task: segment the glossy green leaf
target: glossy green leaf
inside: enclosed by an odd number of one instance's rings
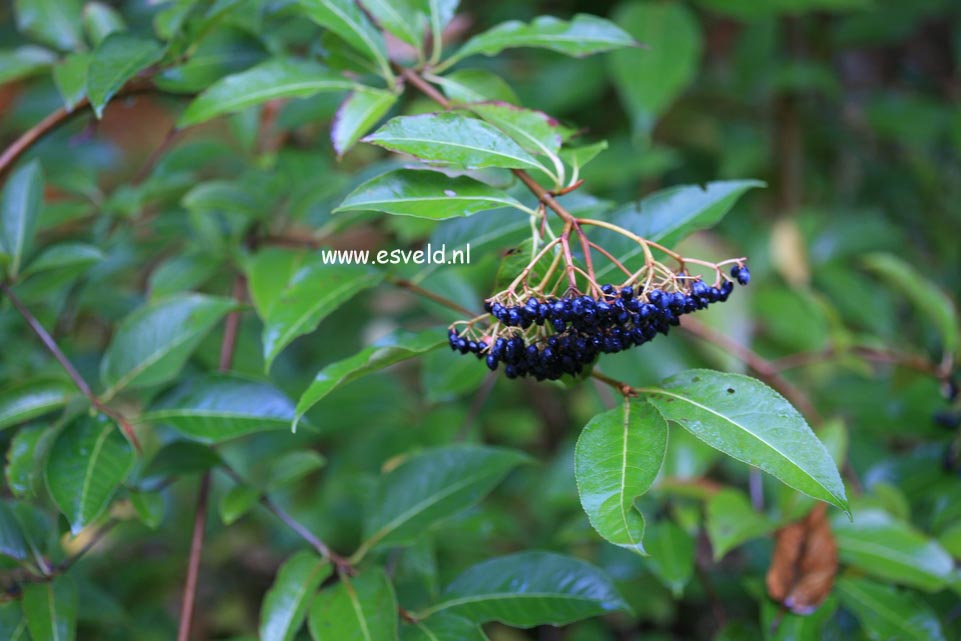
[[[0,637],[9,641],[29,641],[26,619],[24,617],[21,608],[21,604],[15,600],[10,600],[0,604]]]
[[[228,313],[236,306],[235,301],[198,294],[180,294],[142,306],[124,319],[118,327],[101,363],[101,378],[108,391],[104,394],[109,397],[121,389],[160,384],[175,378],[203,337]]]
[[[266,319],[286,288],[308,257],[306,252],[274,247],[268,247],[260,250],[247,261],[245,267],[250,295],[255,308],[261,319]]]
[[[281,351],[297,337],[312,332],[323,319],[356,294],[379,283],[384,275],[365,265],[349,264],[325,264],[323,251],[307,257],[291,278],[282,294],[271,307],[264,321],[263,342],[265,363],[268,369]]]
[[[245,485],[235,485],[221,497],[218,507],[218,512],[223,523],[228,526],[234,523],[248,513],[251,509],[257,505],[261,495],[260,491],[256,488]]]
[[[841,578],[837,585],[840,595],[841,603],[856,615],[868,637],[873,641],[886,641],[896,639],[900,641],[944,641],[945,637],[938,616],[929,605],[912,593],[864,579],[850,578]]]
[[[777,392],[755,379],[745,376],[705,370],[688,370],[663,381],[661,388],[649,389],[649,400],[667,420],[676,422],[707,444],[739,460],[762,469],[796,490],[849,511],[843,483],[831,455],[796,409]]]
[[[478,212],[503,207],[520,207],[520,202],[502,191],[467,176],[452,178],[435,171],[400,169],[383,174],[357,187],[335,211],[380,211],[397,215],[404,215],[437,220],[471,215]]]
[[[947,355],[956,353],[961,342],[961,320],[950,298],[909,263],[899,257],[889,254],[874,253],[864,257],[863,261],[866,267],[908,300],[915,308],[936,326],[941,336],[942,348]]]
[[[279,569],[273,584],[265,596],[260,613],[260,641],[292,641],[302,626],[315,593],[325,579],[329,577],[332,571],[331,564],[312,551],[301,551],[288,558]]]
[[[106,37],[113,33],[126,30],[126,24],[120,12],[105,3],[93,1],[95,2],[87,2],[83,9],[83,27],[91,43],[95,46],[99,45]]]
[[[6,83],[36,75],[46,70],[57,61],[56,55],[45,48],[33,45],[24,45],[15,49],[0,51],[0,84]]]
[[[397,95],[391,91],[377,90],[369,87],[353,91],[344,101],[339,108],[331,125],[331,136],[333,147],[338,157],[342,157],[359,139],[370,131],[388,112],[397,100]]]
[[[283,455],[272,461],[269,477],[265,487],[269,493],[286,487],[300,480],[310,474],[324,467],[326,463],[325,457],[318,452],[310,450],[296,450]]]
[[[425,4],[422,0],[362,0],[362,5],[380,26],[392,35],[416,48],[422,45],[423,37],[426,27],[427,17],[422,10]]]
[[[42,461],[55,434],[53,430],[42,424],[26,426],[19,429],[12,438],[6,454],[6,465],[4,471],[7,486],[13,495],[20,498],[34,497],[41,490],[43,471]]]
[[[46,248],[35,257],[24,271],[24,275],[59,269],[69,268],[75,273],[80,273],[86,268],[104,260],[105,256],[101,250],[93,245],[77,242],[64,242]]]
[[[68,576],[59,576],[51,581],[43,583],[31,583],[24,586],[21,606],[32,641],[75,641],[78,607],[78,598],[77,589],[72,579]]]
[[[260,431],[287,429],[294,417],[294,404],[286,395],[271,384],[234,376],[210,374],[198,379],[187,381],[159,400],[143,417],[146,421],[170,425],[187,436],[205,443],[217,443]]]
[[[37,221],[42,203],[44,178],[40,164],[34,160],[18,168],[7,180],[0,198],[0,253],[8,255],[9,261],[5,271],[12,277],[16,277],[20,272],[32,247],[36,230]]]
[[[143,492],[131,491],[129,494],[130,501],[140,521],[149,528],[155,530],[159,527],[163,520],[166,510],[166,503],[164,496],[161,492]]]
[[[70,523],[71,532],[75,535],[98,518],[107,508],[115,492],[127,477],[134,463],[134,454],[130,445],[113,422],[101,416],[95,418],[84,415],[64,427],[52,445],[46,465],[46,482],[52,498]]]
[[[642,514],[635,508],[634,501],[649,490],[658,474],[664,459],[668,440],[668,428],[665,421],[653,406],[642,400],[625,398],[620,407],[595,416],[583,429],[575,449],[575,473],[581,504],[595,530],[611,543],[645,555],[643,540],[645,524]]]
[[[224,260],[219,256],[204,252],[194,252],[176,255],[160,264],[150,275],[148,282],[151,299],[155,300],[195,288],[201,285],[213,276]]]
[[[601,153],[609,147],[608,143],[605,139],[601,141],[579,147],[566,148],[560,151],[560,158],[577,170],[582,168]]]
[[[167,444],[155,455],[142,475],[143,479],[156,479],[162,481],[169,477],[200,473],[208,470],[223,463],[222,459],[214,449],[193,441],[178,440]]]
[[[374,567],[353,578],[342,577],[341,582],[320,592],[310,606],[309,619],[309,630],[314,641],[338,641],[352,639],[363,641],[396,641],[398,633],[398,617],[396,596],[392,584],[382,569]]]
[[[487,494],[515,467],[526,460],[525,455],[509,450],[477,446],[454,445],[425,451],[410,457],[380,479],[364,522],[365,541],[361,548],[366,550],[379,545],[411,543],[435,522],[458,513],[477,503]]]
[[[94,52],[87,73],[86,83],[88,96],[97,118],[102,117],[105,106],[109,101],[127,82],[158,61],[163,56],[163,50],[156,42],[136,37],[124,32],[108,35],[98,46]]]
[[[749,500],[742,492],[732,489],[725,489],[710,497],[706,505],[706,529],[713,548],[714,560],[719,561],[731,550],[752,539],[767,535],[777,527],[777,523],[754,510]]]
[[[695,542],[693,537],[670,520],[662,520],[650,526],[647,535],[648,566],[663,584],[671,590],[675,598],[680,598],[686,585],[693,574],[695,561]]]
[[[14,0],[14,6],[17,28],[45,43],[63,50],[77,49],[82,43],[81,28],[81,4],[79,0]]]
[[[628,609],[612,582],[601,570],[581,560],[549,552],[530,551],[489,559],[467,569],[445,588],[437,603],[420,614],[425,615],[441,611],[457,614],[476,623],[499,621],[511,626],[526,628],[538,625],[561,625],[615,611]]]
[[[402,641],[490,641],[479,625],[467,619],[441,611],[425,620],[420,620],[402,627],[400,637]]]
[[[366,58],[376,63],[385,78],[393,78],[387,58],[386,44],[381,34],[365,15],[359,3],[352,0],[299,0],[300,5],[308,17],[318,24],[333,32]]]
[[[559,122],[543,112],[519,107],[505,103],[493,103],[489,102],[471,106],[470,110],[508,135],[526,150],[534,154],[554,156],[560,148],[564,134],[567,130],[561,127]]]
[[[527,47],[543,48],[567,55],[580,57],[637,45],[631,36],[612,22],[596,16],[587,14],[578,14],[570,22],[547,16],[540,17],[528,24],[518,21],[505,22],[471,38],[446,62],[444,67],[469,56],[482,54],[490,57],[508,48]]]
[[[410,154],[429,162],[468,168],[500,167],[505,168],[540,168],[537,160],[505,134],[486,122],[457,113],[445,112],[444,113],[397,117],[392,119],[375,132],[362,140],[395,151]]]
[[[280,98],[304,98],[323,92],[347,91],[356,87],[354,83],[315,62],[285,58],[276,58],[260,64],[250,69],[222,78],[193,100],[177,121],[177,126],[181,128],[196,125],[220,115],[237,112],[252,106]]]
[[[17,383],[0,390],[0,430],[45,414],[63,406],[73,397],[77,395],[76,389],[71,382],[60,379],[35,379]]]
[[[609,60],[615,86],[632,121],[635,133],[648,136],[657,119],[695,78],[701,58],[702,41],[697,19],[693,12],[680,2],[650,3],[636,1],[621,5],[614,15],[614,20],[646,47],[642,50],[622,50],[614,52]]]
[[[0,555],[21,561],[26,560],[30,554],[29,546],[23,532],[22,527],[14,512],[5,501],[0,500]]]
[[[477,69],[463,69],[441,76],[437,76],[432,80],[441,87],[447,98],[456,103],[469,103],[489,101],[498,101],[514,104],[519,103],[519,99],[511,87],[501,78],[490,71]]]
[[[950,555],[935,541],[927,537],[906,523],[899,521],[880,509],[867,508],[854,510],[854,521],[850,522],[845,519],[834,519],[832,524],[841,560],[867,573],[885,580],[928,591],[938,591],[948,583],[954,565]]]
[[[313,381],[298,401],[296,409],[296,421],[314,405],[334,390],[363,376],[401,361],[435,350],[446,343],[445,334],[434,329],[418,333],[399,331],[386,336],[352,356],[327,366],[316,375]]]

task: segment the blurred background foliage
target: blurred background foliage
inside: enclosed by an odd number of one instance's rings
[[[775,526],[802,515],[812,503],[769,480],[751,480],[747,467],[723,458],[674,426],[661,480],[643,500],[652,538],[682,543],[650,562],[599,541],[578,504],[572,469],[572,443],[586,420],[615,401],[607,390],[588,384],[576,389],[485,378],[483,367],[444,351],[356,382],[324,398],[308,415],[315,429],[258,434],[216,449],[240,474],[266,484],[297,463],[305,471],[276,484],[276,499],[336,550],[352,550],[358,542],[364,497],[382,468],[404,452],[464,439],[521,448],[537,461],[512,473],[490,498],[386,561],[403,602],[415,607],[465,567],[497,553],[540,547],[578,554],[607,570],[635,611],[555,629],[488,629],[491,640],[824,639],[961,639],[961,577],[942,557],[961,558],[961,489],[957,408],[944,399],[951,384],[941,353],[953,318],[930,308],[961,287],[961,6],[949,0],[520,1],[466,1],[448,33],[453,42],[504,20],[585,12],[610,17],[648,47],[580,59],[521,49],[461,65],[497,74],[490,91],[546,112],[610,147],[583,171],[587,192],[602,201],[629,202],[662,187],[732,178],[760,178],[768,188],[749,192],[718,228],[685,240],[687,255],[749,255],[755,281],[722,309],[705,312],[705,323],[763,357],[803,392],[817,412],[809,419],[844,469],[855,512],[877,510],[880,520],[832,518],[845,570],[839,589],[813,616],[779,615],[763,592]],[[231,287],[230,265],[243,262],[239,235],[252,218],[266,230],[264,242],[364,248],[472,241],[473,266],[417,274],[424,286],[474,309],[487,294],[504,246],[483,246],[481,232],[518,214],[448,225],[410,218],[330,213],[347,192],[394,161],[363,144],[338,161],[329,142],[329,125],[342,95],[325,95],[252,109],[191,130],[167,147],[148,177],[137,173],[164,141],[185,100],[217,79],[284,51],[336,57],[342,50],[280,0],[241,0],[208,26],[183,9],[194,3],[134,0],[112,4],[132,32],[169,38],[191,61],[161,72],[156,82],[167,94],[126,97],[110,103],[102,121],[81,117],[49,136],[30,152],[43,162],[47,185],[38,246],[79,239],[103,252],[84,265],[38,272],[17,286],[18,294],[70,352],[80,371],[92,381],[114,325],[146,299],[195,288],[227,296]],[[80,639],[170,639],[174,631],[198,474],[213,464],[205,447],[170,449],[174,432],[140,432],[152,462],[140,462],[113,514],[121,523],[72,572],[80,588]],[[266,511],[250,508],[227,475],[215,475],[195,638],[248,638],[256,628],[259,604],[280,563],[303,544]],[[11,1],[0,6],[0,81],[1,128],[0,137],[8,142],[63,104],[53,63],[101,38],[113,13],[88,10],[63,24],[39,23],[18,32]],[[355,298],[276,360],[270,379],[295,399],[320,367],[349,355],[395,326],[428,326],[452,319],[449,312],[384,285]],[[603,371],[639,386],[696,365],[746,373],[749,367],[728,348],[681,334],[601,361]],[[62,376],[6,302],[0,304],[0,380]],[[259,319],[245,313],[233,370],[262,377]],[[61,559],[84,544],[66,536],[51,510],[22,507]],[[37,497],[44,493],[36,473],[7,465],[5,497]],[[216,368],[221,335],[206,337],[183,376]],[[2,449],[32,448],[46,423],[0,432]],[[714,555],[730,521],[743,524],[751,515],[759,520],[722,555]],[[415,96],[396,109],[408,113],[435,109]],[[720,483],[736,491],[730,504],[714,503]],[[143,405],[160,387],[127,402]],[[891,627],[885,611],[908,623]],[[575,194],[589,209],[604,205]]]

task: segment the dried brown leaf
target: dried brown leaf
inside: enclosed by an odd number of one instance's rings
[[[833,586],[838,567],[837,545],[830,528],[825,504],[819,502],[804,519],[779,529],[775,536],[775,551],[766,578],[768,593],[772,599],[782,604],[795,614],[805,615],[814,612],[830,593]]]

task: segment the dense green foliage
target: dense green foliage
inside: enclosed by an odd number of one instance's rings
[[[851,639],[941,641],[960,637],[961,407],[953,370],[961,345],[957,307],[961,180],[961,9],[947,0],[624,0],[616,3],[425,0],[13,0],[0,8],[0,441],[5,453],[0,516],[0,639],[51,641],[185,639],[406,641]],[[619,342],[576,367],[546,354],[549,337],[592,338],[564,324],[502,323],[483,313],[485,300],[513,303],[575,290],[593,302],[640,300],[655,308],[660,289],[697,300],[695,284],[721,288],[745,263],[753,279],[665,336],[628,350]],[[526,339],[560,381],[539,382],[485,357],[496,337]],[[419,250],[467,250],[469,264],[403,264]],[[330,263],[330,249],[384,252],[383,264]],[[478,352],[481,359],[447,350],[450,324]],[[606,295],[601,282],[637,289]],[[624,311],[628,331],[648,328]]]

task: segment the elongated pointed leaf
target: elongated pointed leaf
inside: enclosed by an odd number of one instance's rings
[[[773,532],[777,524],[762,514],[755,512],[745,494],[733,489],[725,489],[712,496],[708,501],[706,507],[706,529],[712,545],[714,560],[721,560],[727,552],[750,540]]]
[[[314,62],[285,58],[276,58],[260,64],[250,69],[223,78],[206,90],[191,103],[178,120],[177,126],[181,128],[196,125],[220,115],[237,112],[249,107],[279,98],[309,97],[321,92],[347,91],[355,87],[354,83]]]
[[[907,524],[876,508],[855,510],[855,519],[852,523],[845,519],[834,519],[832,524],[841,560],[867,573],[889,581],[928,591],[941,590],[950,580],[953,564],[951,557],[939,544]]]
[[[398,633],[398,617],[396,596],[392,585],[382,569],[375,567],[353,578],[343,577],[340,583],[324,590],[317,596],[310,607],[309,628],[313,641],[338,641],[350,639],[361,641],[396,641]]]
[[[402,641],[490,641],[479,625],[467,619],[448,613],[440,612],[425,620],[417,621],[412,624],[403,626],[400,637]]]
[[[77,608],[78,597],[77,589],[70,576],[59,576],[49,582],[28,584],[23,588],[22,607],[31,639],[35,641],[72,641],[76,638]]]
[[[937,615],[928,604],[910,592],[897,590],[892,587],[864,579],[843,578],[838,581],[841,603],[857,617],[868,637],[874,641],[885,641],[892,639],[907,641],[944,641],[945,637]]]
[[[120,12],[106,4],[97,1],[85,4],[83,12],[83,25],[89,39],[94,45],[99,45],[109,34],[126,30],[127,26]]]
[[[951,299],[910,264],[894,255],[876,253],[865,257],[863,261],[866,267],[911,302],[913,306],[933,323],[941,335],[942,348],[947,355],[956,353],[961,342],[961,321]]]
[[[387,113],[395,103],[398,97],[394,92],[366,88],[355,91],[344,100],[337,112],[331,127],[331,137],[333,146],[338,157],[342,157],[358,140],[372,129]]]
[[[231,525],[246,514],[257,505],[261,492],[256,488],[244,485],[238,485],[233,487],[221,497],[218,507],[219,514],[224,525]]]
[[[187,381],[160,400],[144,416],[144,420],[170,425],[185,435],[204,443],[217,443],[256,432],[288,428],[294,417],[294,407],[292,401],[282,392],[271,384],[234,376],[222,375],[208,375],[200,379]]]
[[[382,35],[365,15],[358,2],[351,0],[298,0],[307,16],[317,23],[333,32],[366,58],[376,63],[384,77],[392,77],[387,59],[386,45]]]
[[[88,96],[97,118],[102,117],[106,104],[126,82],[159,60],[164,52],[157,42],[136,37],[124,32],[112,33],[102,41],[94,52],[87,73],[86,83]]]
[[[228,313],[237,305],[234,301],[197,294],[181,294],[148,304],[135,311],[121,322],[104,356],[101,366],[101,378],[108,391],[104,394],[110,397],[122,388],[160,384],[175,378],[193,351],[206,334]]]
[[[53,68],[53,79],[68,111],[72,111],[76,106],[87,94],[87,75],[92,55],[88,52],[71,54]]]
[[[301,551],[288,558],[280,568],[274,583],[264,598],[260,616],[260,641],[292,641],[300,629],[306,617],[308,609],[316,591],[332,571],[330,563],[309,551]]]
[[[17,29],[37,38],[45,43],[62,50],[70,50],[78,48],[82,44],[81,25],[81,0],[14,0]]]
[[[505,103],[484,103],[471,106],[470,110],[508,135],[526,150],[534,154],[553,156],[559,151],[565,131],[557,121],[543,112],[519,107]]]
[[[609,612],[628,609],[610,579],[599,569],[581,560],[549,552],[532,551],[519,553],[487,560],[468,569],[446,587],[437,603],[426,610],[423,614],[446,611],[478,623],[498,621],[512,626],[526,628],[538,625],[562,625]]]
[[[468,168],[498,167],[505,168],[540,168],[537,160],[505,134],[486,122],[459,113],[444,113],[394,117],[373,134],[363,140],[391,150],[410,154],[429,162]]]
[[[308,256],[307,252],[273,247],[268,247],[258,251],[245,265],[250,295],[255,308],[262,320],[266,318]]]
[[[42,47],[31,45],[25,45],[12,50],[0,51],[0,84],[3,84],[38,74],[43,72],[56,62],[57,58],[53,52]]]
[[[364,183],[351,193],[335,211],[380,211],[397,215],[404,215],[437,220],[471,215],[478,212],[503,207],[514,207],[522,204],[502,191],[467,176],[452,178],[438,172],[417,170],[397,170],[384,174]]]
[[[311,384],[298,401],[296,409],[296,421],[314,405],[335,389],[367,374],[441,347],[446,341],[436,329],[419,333],[400,331],[386,336],[353,356],[327,366],[317,374]]]
[[[4,187],[0,201],[0,252],[6,255],[10,261],[5,270],[12,277],[17,277],[32,247],[38,218],[43,196],[43,173],[38,161],[31,161],[11,174]]]
[[[76,388],[68,381],[60,379],[36,379],[17,383],[0,391],[0,430],[26,421],[64,406],[71,398],[77,395]]]
[[[392,35],[416,48],[421,47],[427,21],[427,17],[422,10],[424,3],[420,0],[362,0],[363,6],[379,25]]]
[[[581,57],[625,47],[638,46],[631,36],[612,22],[589,14],[578,14],[570,22],[543,15],[528,24],[518,21],[505,22],[471,38],[446,62],[445,66],[472,55],[493,56],[508,48],[527,47],[543,48],[571,56]]]
[[[9,641],[29,641],[26,619],[23,615],[20,602],[15,600],[10,600],[0,604],[0,637]]]
[[[313,331],[321,320],[359,292],[378,284],[384,275],[365,265],[351,264],[325,264],[322,252],[306,258],[304,263],[293,275],[282,294],[271,307],[264,321],[263,343],[266,365],[268,369],[280,352],[296,338]]]
[[[489,101],[500,101],[516,105],[520,101],[513,89],[500,77],[489,71],[476,69],[463,69],[438,77],[435,81],[442,89],[447,97],[452,101],[458,103],[471,103]]]
[[[676,422],[701,440],[732,457],[762,469],[797,490],[848,511],[848,504],[843,484],[831,455],[796,409],[776,392],[759,381],[749,377],[706,370],[688,370],[665,380],[661,388],[651,390],[650,401],[667,420]]]
[[[378,545],[411,543],[436,521],[460,512],[478,502],[498,484],[512,468],[527,460],[524,455],[508,450],[476,446],[462,446],[458,445],[424,451],[411,457],[380,479],[364,524],[365,541],[362,547],[371,548]]]
[[[575,472],[581,503],[594,529],[609,542],[645,555],[642,541],[645,525],[643,516],[634,506],[634,501],[650,489],[663,463],[668,441],[668,428],[665,421],[653,406],[642,400],[625,398],[620,407],[596,416],[584,427],[575,449]]]
[[[44,425],[31,425],[20,428],[12,438],[7,452],[4,473],[7,486],[13,495],[20,498],[34,497],[41,489],[43,470],[40,462],[45,455],[54,435],[53,430]]]
[[[649,567],[662,583],[671,590],[675,598],[680,598],[686,585],[693,574],[695,558],[695,543],[692,536],[671,521],[664,520],[650,526],[647,538],[647,547],[650,555],[648,559]]]
[[[30,274],[58,269],[70,268],[76,273],[82,272],[85,268],[102,261],[105,257],[104,253],[97,247],[85,243],[73,242],[65,242],[45,248],[30,264],[24,273]]]
[[[21,561],[28,559],[30,551],[20,523],[12,509],[8,506],[6,501],[0,501],[0,554]]]
[[[114,423],[102,416],[95,418],[84,416],[65,426],[53,444],[46,465],[46,482],[51,495],[57,505],[70,522],[71,532],[75,535],[99,517],[107,508],[115,492],[126,478],[134,462],[133,450]]]

